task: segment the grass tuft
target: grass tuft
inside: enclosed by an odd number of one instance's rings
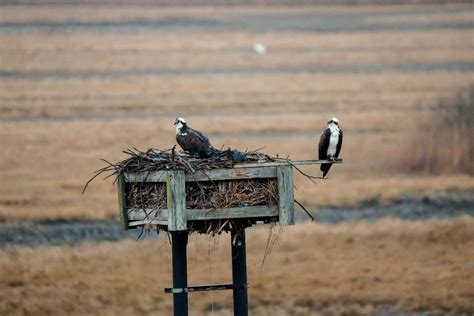
[[[407,152],[415,154],[411,156],[408,164],[411,171],[417,171],[432,174],[457,173],[474,174],[474,143],[471,136],[474,135],[474,84],[471,85],[457,92],[454,96],[447,98],[439,99],[432,114],[433,116],[428,125],[423,127],[423,130],[417,133],[410,145],[412,147]]]

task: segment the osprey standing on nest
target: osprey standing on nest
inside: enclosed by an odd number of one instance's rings
[[[175,120],[174,124],[176,127],[176,138],[177,142],[184,151],[188,153],[193,155],[197,155],[201,158],[208,158],[214,155],[217,150],[210,144],[209,139],[200,132],[191,128],[187,126],[185,119],[179,117]]]
[[[324,130],[320,137],[319,148],[319,160],[326,160],[335,161],[339,156],[340,151],[342,146],[343,136],[343,131],[339,126],[339,122],[337,118],[332,118],[327,122],[328,128]],[[323,172],[323,179],[331,168],[332,164],[328,163],[329,164],[321,164],[320,170]]]

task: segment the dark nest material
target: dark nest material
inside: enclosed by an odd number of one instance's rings
[[[186,188],[186,207],[192,209],[220,209],[237,207],[241,207],[265,205],[278,205],[278,199],[277,183],[276,179],[256,179],[252,180],[237,180],[206,182],[195,182],[187,183]]]
[[[186,209],[201,209],[211,212],[216,209],[265,205],[278,205],[278,196],[277,183],[276,179],[257,179],[253,180],[237,180],[206,182],[190,182],[186,183]],[[128,187],[127,194],[127,205],[133,209],[161,210],[166,209],[167,205],[166,187],[166,183],[133,183]],[[192,221],[188,221],[189,231],[209,234],[213,235],[218,234],[251,226],[256,223],[256,220],[236,219],[232,220]],[[272,221],[272,218],[259,219],[266,222]]]
[[[225,155],[216,156],[208,158],[202,158],[182,153],[176,153],[174,146],[172,149],[160,150],[151,148],[144,152],[135,148],[124,150],[123,153],[127,154],[129,157],[116,163],[112,163],[104,159],[100,159],[108,165],[95,171],[95,175],[87,181],[82,192],[84,193],[90,182],[102,174],[106,174],[105,179],[124,173],[146,172],[168,170],[184,170],[191,173],[198,171],[204,171],[214,169],[233,168],[235,162],[232,159]],[[256,162],[289,161],[288,159],[273,157],[256,151],[244,152],[245,156],[245,163]]]
[[[150,209],[159,210],[166,209],[167,205],[167,200],[166,183],[132,183],[127,187],[126,194],[126,201],[127,205],[131,208],[140,209]]]
[[[205,209],[209,211],[227,208],[278,204],[278,192],[276,179],[253,179],[249,180],[210,181],[202,182],[186,182],[186,207],[190,209]],[[131,173],[170,170],[184,170],[191,173],[221,168],[233,168],[235,162],[227,156],[218,156],[204,159],[177,152],[173,148],[168,150],[150,149],[144,152],[136,149],[122,151],[130,157],[116,163],[112,163],[102,159],[108,165],[104,168],[97,170],[95,175],[87,183],[84,190],[91,181],[101,174],[106,174],[106,179],[124,173]],[[135,183],[128,185],[126,192],[127,206],[131,208],[159,210],[166,209],[166,183]],[[188,221],[188,231],[216,235],[222,232],[235,231],[255,224],[256,220],[241,219],[200,221]],[[275,158],[256,151],[245,152],[245,162],[256,162],[287,161],[287,159]],[[261,218],[260,221],[269,222],[276,220],[273,218]],[[157,227],[165,229],[167,227]]]
[[[186,209],[220,209],[238,207],[266,205],[278,205],[278,199],[277,183],[276,179],[257,179],[253,180],[238,180],[203,182],[190,182],[186,183]],[[138,209],[153,209],[158,210],[165,209],[167,205],[166,187],[166,183],[132,183],[127,191],[127,206]]]
[[[109,175],[106,177],[116,176],[122,173],[129,172],[131,173],[136,172],[159,171],[164,170],[184,170],[193,174],[196,171],[204,171],[214,169],[233,168],[235,162],[226,155],[220,155],[208,158],[202,158],[182,153],[177,153],[174,148],[166,150],[149,149],[144,152],[135,148],[122,151],[130,157],[116,163],[112,163],[102,159],[108,165],[96,171],[96,175],[88,181],[86,185],[96,177],[104,173]],[[277,158],[255,151],[243,152],[245,153],[245,163],[256,162],[267,162],[281,160],[287,161],[287,159]],[[221,151],[224,153],[227,151]]]

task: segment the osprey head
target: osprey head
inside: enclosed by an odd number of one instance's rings
[[[174,123],[174,124],[176,127],[176,133],[180,133],[182,128],[187,126],[186,120],[184,118],[178,117],[177,117]]]
[[[337,126],[339,126],[339,120],[336,118],[331,118],[327,123],[328,125],[335,124]]]

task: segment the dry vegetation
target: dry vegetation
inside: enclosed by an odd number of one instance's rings
[[[411,165],[413,170],[426,172],[431,174],[436,173],[459,173],[474,174],[474,143],[471,136],[474,135],[474,84],[467,88],[463,89],[452,97],[439,100],[430,123],[417,133],[418,137],[414,137],[412,146],[409,150],[414,153]]]
[[[379,304],[388,304],[399,309],[430,310],[446,315],[473,312],[474,306],[474,218],[461,218],[453,221],[428,221],[415,223],[387,220],[371,223],[351,223],[336,225],[303,224],[283,230],[261,273],[261,263],[269,232],[268,227],[251,230],[247,234],[250,290],[251,315],[371,315]],[[163,288],[171,285],[170,248],[165,237],[159,241],[130,241],[112,244],[86,244],[76,247],[7,248],[0,251],[0,315],[41,314],[87,314],[110,315],[151,314],[169,315],[172,302],[171,296],[163,293]],[[194,284],[228,282],[231,275],[228,234],[219,240],[193,235],[189,243],[189,283]],[[229,315],[232,301],[230,292],[224,291],[211,294],[190,293],[190,315],[211,315],[212,305],[216,315]],[[278,233],[279,228],[275,227],[273,233]]]
[[[314,184],[296,174],[296,198],[307,205],[351,205],[373,199],[388,201],[405,193],[430,194],[436,191],[474,190],[472,162],[472,87],[468,99],[457,98],[453,104],[436,100],[451,100],[452,94],[473,84],[474,52],[472,23],[474,15],[473,4],[434,6],[221,7],[91,6],[0,6],[0,221],[118,217],[115,188],[108,182],[95,181],[83,197],[80,192],[94,170],[104,167],[99,158],[115,161],[125,158],[120,152],[126,148],[170,148],[175,144],[173,121],[179,115],[210,137],[214,147],[229,146],[243,150],[264,147],[268,154],[308,160],[316,156],[316,143],[328,117],[338,117],[344,130],[343,164],[332,168],[329,180]],[[248,234],[251,315],[371,315],[380,308],[428,310],[444,315],[474,312],[474,219],[462,218],[449,221],[349,223],[336,225],[302,224],[284,230],[262,273],[261,264],[268,238],[268,228],[251,229]],[[8,247],[0,250],[0,315],[47,314],[97,315],[170,314],[171,298],[163,293],[163,288],[171,285],[170,248],[165,237],[152,241],[88,244],[72,247]],[[189,246],[189,278],[192,285],[230,281],[228,235],[218,241],[192,236]],[[231,293],[191,294],[191,315],[230,315]],[[444,119],[458,113],[471,118],[459,132]],[[265,44],[269,53],[257,56],[252,47],[256,41]],[[442,138],[464,136],[466,149]],[[414,157],[409,150],[414,140],[421,149]],[[132,26],[142,20],[159,29]],[[420,127],[432,126],[434,132],[420,133]],[[319,174],[318,167],[306,167],[305,172]],[[355,31],[346,25],[363,25]],[[181,29],[179,23],[192,25]],[[444,145],[429,140],[434,137]]]
[[[374,198],[387,200],[407,191],[429,194],[435,190],[473,189],[473,176],[454,173],[413,177],[411,164],[400,164],[410,153],[401,149],[418,130],[417,126],[430,123],[436,100],[447,97],[473,80],[471,66],[473,61],[472,29],[464,27],[457,29],[449,25],[465,25],[473,15],[472,5],[392,7],[244,7],[139,7],[131,5],[116,7],[2,6],[0,18],[3,23],[33,23],[47,21],[53,23],[53,32],[46,29],[0,32],[0,91],[0,178],[0,220],[55,218],[101,218],[116,216],[116,196],[110,182],[94,184],[84,197],[80,195],[81,189],[94,170],[104,166],[97,158],[118,161],[124,148],[171,148],[175,142],[172,122],[177,115],[185,116],[192,126],[205,132],[216,147],[227,146],[243,149],[254,149],[265,146],[265,152],[298,159],[307,159],[316,157],[316,143],[328,117],[338,116],[345,132],[345,141],[342,153],[345,163],[330,171],[330,180],[314,186],[303,178],[297,177],[297,199],[311,205],[348,205]],[[134,23],[141,20],[161,24],[188,21],[221,23],[223,28],[167,29],[157,32],[152,29],[124,29],[122,33],[100,28],[103,23]],[[326,23],[342,30],[338,32],[315,32],[290,28],[297,22],[312,23],[326,16],[337,16]],[[339,17],[358,23],[375,23],[369,31],[350,31]],[[269,50],[266,55],[256,55],[252,48],[253,42],[263,42]],[[60,29],[72,23],[95,23],[97,28]],[[383,28],[396,26],[398,20],[405,30]],[[316,167],[304,171],[319,174]]]

